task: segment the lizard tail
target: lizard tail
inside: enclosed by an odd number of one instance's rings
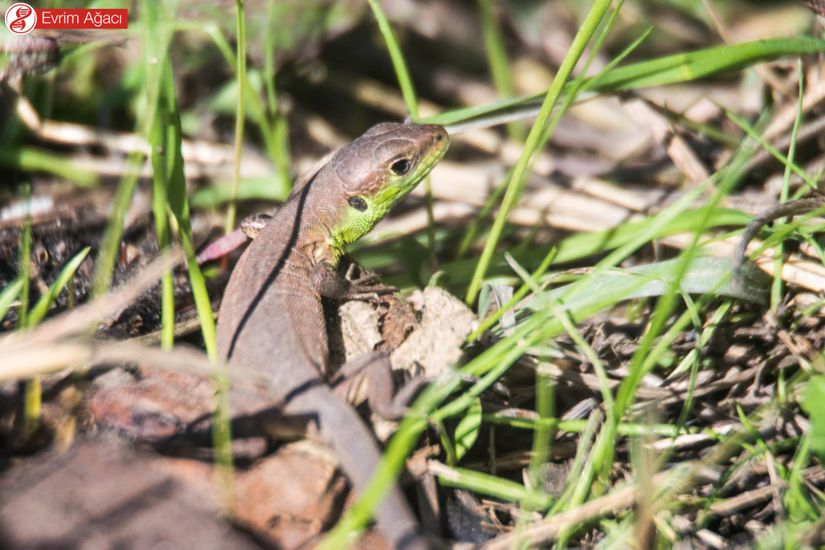
[[[324,442],[332,447],[355,490],[362,493],[373,476],[381,458],[381,453],[372,433],[355,410],[327,386],[318,384],[293,395],[289,400],[288,411],[300,414],[305,411],[316,417]],[[375,517],[379,528],[389,540],[394,548],[406,550],[423,550],[429,547],[420,533],[418,525],[405,497],[398,486],[394,486],[386,495],[375,511]]]

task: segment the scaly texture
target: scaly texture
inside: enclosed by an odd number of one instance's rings
[[[332,446],[356,490],[364,489],[380,459],[380,452],[370,431],[350,405],[334,394],[326,384],[328,345],[321,298],[343,299],[357,290],[335,272],[344,247],[364,235],[400,200],[409,193],[443,155],[448,145],[447,133],[439,126],[386,123],[377,125],[340,151],[305,185],[296,190],[239,259],[224,293],[218,324],[218,342],[221,353],[232,364],[256,369],[268,375],[277,400],[283,402],[287,413],[307,415],[315,421],[323,438]],[[412,514],[400,490],[394,488],[375,513],[380,527],[395,547],[425,547]]]

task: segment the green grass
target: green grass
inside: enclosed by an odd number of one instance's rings
[[[481,254],[478,265],[467,290],[466,301],[471,304],[475,301],[495,250],[501,238],[507,219],[522,193],[531,159],[537,150],[546,131],[546,127],[554,108],[562,93],[564,86],[587,45],[595,34],[601,21],[611,4],[611,0],[596,0],[588,15],[583,22],[547,93],[526,139],[522,153],[509,179],[503,199]]]
[[[418,118],[418,99],[412,79],[398,41],[392,28],[384,13],[379,0],[368,0],[371,9],[383,38],[395,72],[401,93],[408,111],[410,118],[414,120]],[[428,222],[427,235],[427,247],[430,257],[430,263],[434,269],[437,263],[435,245],[435,224],[433,214],[433,200],[431,188],[431,180],[428,175],[424,180],[426,209]]]
[[[599,80],[590,88],[593,93],[605,93],[638,90],[655,86],[663,86],[698,80],[729,71],[735,71],[755,64],[788,56],[798,56],[822,52],[825,47],[821,39],[805,36],[788,38],[759,40],[751,42],[712,47],[640,61],[618,67],[607,74],[591,78]],[[436,115],[418,119],[417,122],[447,125],[465,124],[470,121],[494,119],[506,113],[517,112],[535,113],[541,107],[543,95],[502,100],[485,105],[457,109]],[[565,84],[569,89],[562,92],[566,94],[573,84]]]
[[[20,239],[19,272],[18,277],[21,282],[20,297],[20,306],[18,314],[18,330],[26,330],[30,329],[29,316],[31,265],[30,261],[32,244],[31,195],[31,186],[27,183],[24,187],[24,199],[26,203],[26,211],[23,228]],[[27,438],[39,427],[41,415],[41,384],[39,376],[18,385],[18,389],[22,391],[23,399],[22,415],[23,437]]]
[[[240,181],[240,168],[242,160],[242,151],[244,134],[245,110],[245,98],[247,94],[246,48],[245,27],[245,13],[243,0],[236,0],[236,36],[237,40],[236,53],[236,68],[239,91],[237,95],[237,104],[235,115],[234,168],[233,172],[231,198],[227,208],[225,224],[225,233],[230,234],[236,226],[238,192]]]
[[[648,221],[624,225],[601,236],[583,234],[571,238],[593,243],[593,247],[570,246],[571,259],[618,247],[589,274],[561,291],[563,312],[557,299],[550,299],[548,308],[535,310],[512,335],[503,338],[460,370],[481,378],[476,384],[456,395],[459,383],[455,375],[445,375],[422,395],[393,438],[371,486],[325,541],[328,547],[334,547],[362,528],[372,509],[400,470],[403,460],[427,425],[440,425],[447,416],[461,415],[492,382],[498,379],[524,350],[566,331],[596,366],[599,362],[573,326],[605,308],[631,298],[644,283],[634,280],[628,289],[620,284],[613,266],[659,234],[677,232],[678,220],[690,220],[680,230],[691,229],[695,240],[676,260],[667,264],[667,271],[648,280],[656,283],[661,294],[629,370],[614,399],[604,384],[602,389],[608,422],[603,425],[586,460],[579,455],[564,498],[553,504],[553,514],[572,509],[589,499],[609,491],[610,471],[615,460],[613,449],[642,377],[660,362],[672,341],[691,323],[695,324],[707,306],[709,297],[725,294],[731,264],[701,267],[700,240],[707,228],[720,223],[719,215],[725,212],[716,205],[737,185],[746,161],[756,149],[749,143],[726,167],[705,184]],[[822,43],[803,37],[792,39],[711,48],[693,53],[666,57],[604,72],[594,79],[592,90],[602,91],[635,88],[701,78],[720,71],[736,69],[773,56],[822,50]],[[474,302],[489,267],[509,214],[518,197],[531,155],[559,98],[566,89],[572,98],[575,84],[565,86],[566,79],[609,4],[604,2],[593,9],[542,104],[518,164],[509,178],[508,188],[466,293],[468,302]],[[441,482],[515,502],[525,502],[526,496],[512,489],[509,481],[457,469]],[[531,99],[499,102],[495,105],[461,109],[420,120],[457,125],[481,117],[494,122],[501,112],[535,101]],[[716,187],[711,203],[700,211],[688,209],[695,199]],[[519,268],[520,277],[528,283],[518,292],[519,299],[529,289],[541,295],[537,282]],[[678,432],[692,405],[689,398],[677,424],[668,426],[674,435]],[[680,297],[690,307],[672,322],[673,309]],[[738,445],[740,435],[721,438],[720,449]],[[680,361],[680,368],[695,368],[696,355]],[[538,268],[539,275],[545,271],[556,253],[552,252]],[[695,304],[686,293],[702,293],[706,297]],[[575,530],[567,529],[561,535],[561,541],[568,540]],[[604,302],[599,301],[597,288],[604,288]],[[794,164],[775,154],[792,170]],[[740,217],[732,223],[742,224],[747,218]],[[702,334],[706,342],[713,331]],[[451,265],[441,266],[448,273]],[[750,134],[759,141],[758,132]]]
[[[174,16],[148,1],[144,4],[147,89],[147,122],[153,171],[153,204],[160,202],[159,196],[163,197],[163,204],[155,210],[155,223],[160,218],[176,229],[185,253],[189,277],[207,356],[216,365],[222,364],[217,348],[214,315],[204,276],[196,260],[196,252],[193,240],[182,153],[182,134],[172,65],[168,60],[167,50],[172,37],[170,22],[174,20]],[[229,378],[223,369],[217,369],[213,379],[215,390],[215,405],[212,428],[215,460],[220,478],[224,504],[227,510],[231,509],[234,496],[229,401]],[[174,295],[170,283],[169,300],[163,303],[163,327],[164,343],[171,348],[174,338]],[[241,123],[235,138],[241,140],[243,127]],[[244,12],[239,5],[239,21]],[[236,158],[236,177],[238,164],[241,160]],[[242,69],[237,78],[242,79]],[[163,285],[165,299],[167,288]]]
[[[481,21],[481,26],[483,30],[484,42],[490,72],[497,91],[500,97],[506,99],[516,95],[511,70],[510,63],[504,42],[504,37],[495,13],[491,0],[478,0],[478,10]],[[518,142],[523,142],[526,137],[526,129],[523,123],[510,123],[507,127],[510,138]]]
[[[798,93],[797,107],[791,134],[791,138],[783,178],[783,185],[779,200],[781,202],[785,202],[789,199],[792,168],[796,154],[796,146],[802,118],[802,104],[804,96],[804,75],[802,68],[801,61],[797,61],[797,77],[799,82]],[[774,277],[771,292],[771,307],[772,311],[776,312],[782,299],[783,289],[783,282],[781,276],[784,264],[783,257],[783,247],[781,242],[776,246],[775,257],[775,262]]]

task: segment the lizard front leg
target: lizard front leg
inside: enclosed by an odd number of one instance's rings
[[[329,381],[335,392],[353,404],[368,402],[370,410],[382,418],[390,420],[397,419],[403,416],[410,401],[422,384],[405,384],[400,392],[396,393],[396,385],[388,354],[373,350],[357,357],[343,364]],[[312,273],[313,283],[320,296],[340,301],[345,300],[359,300],[376,301],[381,294],[393,293],[396,289],[382,284],[376,274],[362,269],[354,262],[346,266],[344,273],[325,262],[319,262]]]
[[[346,271],[343,275],[334,267],[323,260],[314,265],[311,275],[313,286],[321,297],[339,301],[350,300],[376,301],[380,295],[393,293],[398,289],[382,284],[376,274],[362,269],[357,264],[352,263],[347,266]]]

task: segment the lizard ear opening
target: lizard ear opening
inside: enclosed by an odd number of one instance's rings
[[[404,158],[396,161],[390,166],[390,170],[397,176],[402,176],[408,173],[412,165],[411,159]]]
[[[350,197],[348,200],[349,205],[361,212],[365,211],[368,206],[365,200],[360,197],[356,196],[354,197]]]

